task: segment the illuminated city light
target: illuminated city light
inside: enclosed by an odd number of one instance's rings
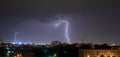
[[[23,42],[18,42],[19,45],[23,44],[21,43]]]
[[[57,53],[56,55],[55,53],[53,57],[57,57]]]
[[[28,43],[23,43],[25,45]]]
[[[67,40],[68,43],[70,43],[70,39],[68,35],[69,32],[68,31],[69,22],[65,20],[62,20],[55,24],[56,27],[60,26],[60,24],[65,23],[66,27],[65,25],[65,36]]]
[[[6,52],[9,54],[12,52],[10,51]]]
[[[11,49],[9,48],[7,47],[7,49]]]
[[[12,42],[12,44],[17,44],[14,42]]]
[[[87,57],[90,57],[90,55],[87,55]]]
[[[18,54],[13,57],[22,57],[22,54]]]

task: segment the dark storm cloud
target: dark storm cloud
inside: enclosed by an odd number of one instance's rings
[[[2,0],[0,3],[1,4],[0,7],[1,7],[0,10],[0,17],[3,17],[5,21],[5,17],[7,19],[6,17],[11,18],[13,17],[14,18],[12,20],[20,21],[18,20],[20,19],[17,19],[17,18],[21,17],[26,18],[24,17],[28,17],[26,19],[29,17],[30,18],[41,18],[40,20],[44,22],[45,21],[51,20],[47,18],[57,14],[68,14],[72,13],[75,14],[75,13],[79,14],[77,13],[81,14],[85,14],[97,12],[100,13],[98,12],[103,12],[103,13],[107,11],[110,12],[114,12],[117,10],[113,8],[119,8],[119,5],[118,0],[108,0],[110,1],[106,0],[73,0],[75,1],[71,0]],[[20,20],[24,20],[22,18]],[[14,16],[15,18],[16,16],[16,18],[15,20]],[[49,20],[46,20],[47,19]]]
[[[114,13],[115,11],[115,13],[119,11],[120,13],[119,8],[119,0],[108,0],[110,1],[106,0],[73,0],[75,1],[71,0],[4,0],[0,2],[1,6],[0,11],[1,12],[0,15],[2,17],[15,16],[34,17],[44,16],[42,15],[46,16],[45,17],[56,14],[68,14],[72,13],[83,14],[94,13],[99,12],[97,13],[101,12],[103,13],[105,12],[109,12]]]
[[[72,12],[76,11],[74,12],[82,11],[86,12],[87,11],[92,11],[100,9],[101,10],[107,8],[118,7],[118,3],[117,0],[114,1],[112,0],[107,1],[109,0],[73,0],[75,1],[71,0],[3,0],[5,1],[1,2],[2,5],[1,10],[5,12],[16,13],[18,14],[19,12],[19,14],[24,13],[30,14],[31,12],[32,14],[41,13],[43,14],[46,13],[44,14],[49,13],[64,12]]]
[[[75,42],[80,42],[81,38],[83,34],[88,34],[88,39],[87,37],[86,42],[89,41],[93,41],[93,40],[98,43],[99,42],[107,42],[111,41],[115,42],[114,39],[115,36],[118,41],[120,36],[119,37],[120,25],[119,21],[120,17],[120,4],[119,0],[3,0],[1,1],[0,2],[0,34],[4,36],[6,36],[6,38],[11,37],[9,31],[10,33],[12,28],[16,29],[16,26],[18,26],[19,28],[18,24],[21,25],[20,27],[22,27],[22,23],[27,22],[31,20],[36,20],[41,23],[47,24],[54,21],[58,19],[56,16],[58,15],[62,15],[67,16],[72,18],[66,20],[70,20],[71,39]],[[33,27],[37,25],[40,26],[34,22],[30,21],[33,22],[29,24],[35,24],[31,26]],[[24,27],[26,29],[29,29],[26,27],[29,25],[23,24],[27,26]],[[38,27],[41,28],[42,26]],[[33,28],[32,29],[34,32]],[[30,34],[25,34],[28,35]],[[24,29],[23,31],[25,31]],[[47,32],[47,29],[46,30]],[[103,40],[104,39],[106,40]],[[107,41],[108,40],[110,41]]]

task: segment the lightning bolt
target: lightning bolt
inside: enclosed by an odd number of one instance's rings
[[[70,43],[70,39],[68,33],[69,33],[68,30],[69,22],[66,20],[62,20],[55,24],[56,27],[60,26],[60,24],[64,23],[65,25],[65,36],[67,40],[68,43]]]
[[[15,32],[14,36],[14,40],[16,44],[17,42],[17,36],[18,32]]]

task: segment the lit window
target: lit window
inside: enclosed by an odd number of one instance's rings
[[[87,55],[87,57],[90,57],[90,55]]]

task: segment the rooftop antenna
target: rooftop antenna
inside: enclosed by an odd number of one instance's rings
[[[81,39],[81,42],[84,43],[84,39],[88,37],[88,34],[84,35]]]

